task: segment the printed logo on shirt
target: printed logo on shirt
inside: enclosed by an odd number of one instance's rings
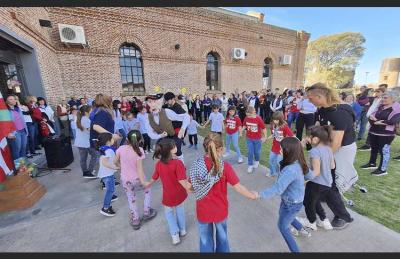
[[[250,132],[252,132],[257,133],[258,131],[258,125],[257,123],[253,123],[247,122],[246,125],[247,130]]]
[[[283,133],[283,131],[278,129],[273,129],[273,136],[275,140],[279,142],[284,138]]]
[[[234,120],[228,119],[227,122],[227,127],[230,129],[234,130],[236,127],[236,120]]]

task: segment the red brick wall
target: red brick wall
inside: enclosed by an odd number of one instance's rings
[[[35,40],[39,51],[39,60],[45,85],[46,94],[53,100],[60,95],[80,95],[87,94],[92,96],[100,92],[107,93],[117,98],[122,92],[118,60],[118,49],[122,43],[129,42],[138,45],[142,51],[146,92],[153,92],[155,86],[159,86],[164,90],[178,91],[182,87],[188,88],[190,92],[202,94],[206,91],[206,56],[209,51],[216,51],[220,56],[220,82],[221,90],[229,93],[235,90],[260,90],[262,86],[262,78],[263,62],[266,57],[271,57],[274,63],[272,71],[272,88],[296,87],[303,82],[304,56],[309,34],[299,34],[295,31],[255,22],[214,12],[201,8],[118,8],[23,8],[18,12],[30,18],[26,18],[41,35],[42,41],[49,42],[50,46]],[[57,23],[62,23],[83,26],[89,48],[72,48],[60,43]],[[235,47],[245,48],[248,54],[245,60],[232,61],[231,49]],[[47,17],[52,21],[53,29],[38,27],[37,19]],[[288,66],[279,66],[279,57],[285,54],[292,55],[292,64]],[[11,18],[7,17],[7,23],[11,23],[11,29],[23,33],[15,27]],[[1,8],[0,12],[7,14],[12,8]],[[174,44],[180,44],[180,49],[175,51]]]

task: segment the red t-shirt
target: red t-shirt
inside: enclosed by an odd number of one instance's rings
[[[281,149],[280,145],[280,141],[285,137],[289,137],[294,136],[293,132],[291,130],[287,125],[288,124],[285,124],[280,127],[273,129],[271,125],[271,133],[273,136],[273,141],[271,151],[276,154],[279,154]]]
[[[299,109],[298,109],[296,100],[298,99],[294,98],[293,99],[290,104],[291,104],[290,111],[290,112],[294,113],[295,112],[299,112]]]
[[[264,122],[261,117],[257,115],[255,118],[254,118],[247,116],[245,118],[243,124],[245,128],[246,126],[246,134],[247,138],[254,140],[257,140],[262,138],[262,130],[265,129],[265,125]]]
[[[228,134],[232,134],[236,133],[239,129],[239,127],[242,125],[239,116],[235,115],[234,118],[232,118],[229,116],[225,119],[226,129],[226,133]]]
[[[197,218],[199,222],[205,223],[220,222],[226,219],[228,215],[227,183],[233,186],[239,183],[239,179],[236,174],[234,170],[230,164],[224,161],[224,167],[223,174],[219,181],[215,183],[206,196],[200,200],[196,200],[196,206]],[[207,170],[211,170],[212,164],[210,158],[204,157],[207,168]]]
[[[186,174],[186,170],[181,160],[173,159],[166,164],[160,161],[156,162],[155,170],[152,179],[157,180],[160,176],[163,188],[163,193],[162,204],[169,207],[173,207],[178,205],[182,203],[186,199],[188,195],[185,189],[178,181],[187,179]]]

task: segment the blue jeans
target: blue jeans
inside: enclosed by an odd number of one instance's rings
[[[111,176],[104,177],[101,179],[104,183],[106,187],[106,191],[104,199],[103,206],[104,209],[108,209],[110,207],[113,194],[114,194],[115,184],[115,180],[114,175],[109,175]]]
[[[289,112],[288,115],[288,126],[290,129],[293,122],[297,121],[299,114],[299,112]]]
[[[303,226],[295,217],[302,207],[303,203],[292,203],[292,204],[281,201],[279,212],[278,227],[289,248],[291,252],[300,252],[296,242],[290,230],[290,225],[291,225],[298,230],[301,230]]]
[[[7,139],[10,146],[12,156],[13,160],[15,160],[19,158],[27,156],[26,155],[27,135],[25,129],[21,129],[23,130],[16,131],[13,133],[15,137],[14,139]]]
[[[232,140],[235,151],[237,154],[238,160],[241,156],[241,154],[238,142],[239,140],[239,132],[237,132],[233,134],[226,134],[226,153],[230,153],[230,145]]]
[[[247,139],[248,158],[248,165],[251,166],[253,165],[253,156],[256,162],[260,160],[261,146],[261,140],[259,139],[257,140]]]
[[[269,164],[270,174],[273,175],[277,175],[279,173],[280,169],[280,165],[279,162],[284,158],[279,154],[277,154],[271,151],[270,154],[269,160]]]
[[[31,153],[35,153],[35,149],[38,145],[37,138],[38,134],[38,130],[37,126],[35,122],[27,122],[28,136],[28,140],[29,152]]]
[[[358,121],[359,127],[358,138],[359,140],[363,139],[366,128],[366,125],[368,121],[368,118],[366,116],[366,112],[363,111],[361,114],[360,120]]]
[[[171,236],[174,235],[179,234],[179,231],[183,231],[186,230],[185,219],[184,207],[184,203],[183,201],[180,205],[173,207],[164,206],[164,210],[166,218],[168,223],[169,229]],[[174,211],[176,211],[176,216],[174,212]]]
[[[222,253],[226,252],[230,252],[227,233],[227,220],[216,223],[204,223],[198,222],[200,238],[200,253],[211,253],[218,252]],[[215,244],[214,246],[214,227],[216,231]]]

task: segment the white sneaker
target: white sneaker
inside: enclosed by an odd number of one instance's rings
[[[149,153],[146,149],[144,152],[146,155],[149,154]]]
[[[241,156],[239,159],[238,157],[238,162],[239,164],[243,163],[243,158]]]
[[[259,161],[254,161],[254,165],[253,166],[254,168],[258,168],[259,164]]]
[[[187,234],[186,230],[181,230],[179,234],[181,237],[187,236],[185,235]]]
[[[152,149],[150,149],[150,153],[153,153],[155,151]]]
[[[300,231],[298,231],[301,236],[307,237],[311,237],[311,233],[303,227]]]
[[[229,156],[231,154],[229,153],[224,153],[223,156],[224,158]]]
[[[180,242],[179,234],[174,234],[176,235],[172,235],[172,244],[175,245],[179,244]]]
[[[326,218],[322,221],[318,218],[316,221],[316,225],[319,227],[324,228],[326,230],[332,230],[333,228],[329,220]]]
[[[249,174],[253,172],[253,166],[249,166],[247,170],[247,171]]]
[[[302,227],[306,227],[312,229],[314,231],[318,230],[317,229],[317,227],[316,222],[312,223],[309,222],[307,218],[298,218],[296,217],[299,222],[304,226]]]

